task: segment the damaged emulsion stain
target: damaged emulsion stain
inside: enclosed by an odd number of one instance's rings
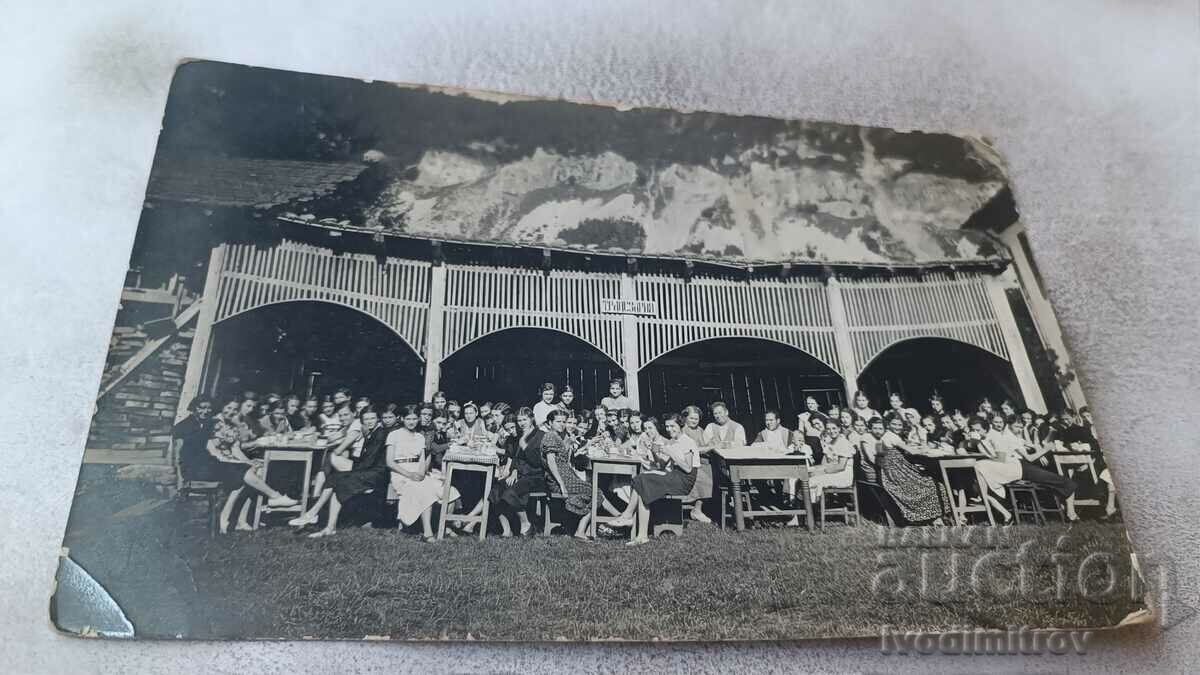
[[[57,630],[80,637],[111,637],[130,638],[135,637],[135,630],[122,609],[102,585],[85,570],[71,559],[67,550],[62,550],[54,588],[50,601],[50,614],[51,622]]]

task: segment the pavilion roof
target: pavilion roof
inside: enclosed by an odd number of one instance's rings
[[[207,157],[173,161],[157,161],[151,173],[147,193],[147,201],[168,201],[205,206],[267,208],[313,200],[330,194],[341,184],[354,180],[368,167],[365,163],[344,163],[247,158]]]

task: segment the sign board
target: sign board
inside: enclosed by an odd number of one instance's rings
[[[658,311],[657,302],[645,300],[627,300],[612,298],[600,298],[600,309],[601,313],[610,314],[630,314],[646,316],[658,316]]]

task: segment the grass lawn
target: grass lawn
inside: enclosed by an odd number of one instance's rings
[[[905,532],[906,540],[885,542],[878,526],[842,527],[814,534],[794,529],[762,528],[740,533],[695,525],[681,536],[630,549],[618,540],[584,544],[563,536],[527,539],[455,539],[429,545],[389,530],[351,529],[330,540],[312,541],[278,528],[217,539],[197,549],[197,585],[203,596],[227,613],[229,635],[360,638],[371,634],[410,639],[582,640],[597,639],[781,639],[816,636],[877,635],[882,624],[900,628],[1113,625],[1141,604],[1130,599],[1128,544],[1119,525],[1085,525],[1011,528],[989,547],[979,535],[982,528],[954,531],[952,540],[971,535],[979,540],[962,547],[921,540],[918,531]],[[1079,591],[1078,562],[1094,552],[1111,555],[1116,587],[1105,594],[1107,569],[1094,561],[1084,568],[1083,592]],[[1056,570],[1050,559],[1056,545],[1073,555],[1063,567],[1067,590],[1061,600],[1055,597]],[[1029,572],[1024,596],[1018,583],[1022,566]],[[925,590],[921,591],[921,565],[927,570]],[[970,586],[975,563],[977,584]]]
[[[66,541],[72,558],[104,585],[125,611],[140,637],[237,638],[347,638],[541,640],[639,640],[788,639],[825,636],[877,636],[883,624],[902,630],[973,627],[1092,627],[1112,625],[1144,605],[1131,597],[1129,546],[1121,524],[1086,523],[1048,526],[886,529],[868,523],[812,533],[796,528],[760,527],[743,532],[691,524],[682,535],[631,548],[621,539],[587,544],[562,536],[509,539],[450,539],[430,545],[393,529],[346,529],[329,539],[309,540],[280,525],[208,539],[199,509],[179,510],[160,496],[97,479],[77,492]]]

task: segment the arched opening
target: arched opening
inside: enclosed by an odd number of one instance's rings
[[[644,411],[656,414],[679,411],[687,405],[697,405],[704,409],[712,402],[722,400],[729,406],[732,418],[743,424],[750,439],[763,427],[763,413],[770,408],[779,411],[786,427],[795,429],[797,416],[805,409],[804,400],[809,395],[816,397],[823,409],[844,401],[843,380],[837,372],[811,355],[789,346],[768,340],[749,338],[716,338],[690,344],[667,353],[644,367],[639,374],[641,405]]]
[[[487,335],[465,346],[443,361],[439,386],[449,398],[464,402],[503,401],[514,407],[531,406],[539,400],[540,385],[551,382],[559,389],[569,384],[575,392],[574,408],[579,409],[594,407],[607,394],[610,379],[623,377],[623,370],[597,348],[581,339],[559,331],[537,328],[511,328]]]
[[[207,373],[207,390],[221,396],[237,395],[246,390],[259,392],[294,393],[304,396],[324,396],[341,387],[349,387],[355,396],[368,396],[374,401],[419,401],[422,391],[422,362],[407,343],[383,323],[357,310],[337,304],[311,301],[295,301],[261,307],[222,321],[214,327],[212,352]]]
[[[1024,405],[1013,369],[1008,361],[981,348],[954,340],[930,337],[905,340],[891,345],[873,359],[861,373],[858,382],[860,389],[867,393],[876,409],[884,408],[891,393],[898,392],[910,406],[922,411],[929,410],[928,399],[935,392],[943,397],[947,409],[976,410],[979,401],[986,397],[997,407],[1005,399],[1011,400],[1019,409]]]

